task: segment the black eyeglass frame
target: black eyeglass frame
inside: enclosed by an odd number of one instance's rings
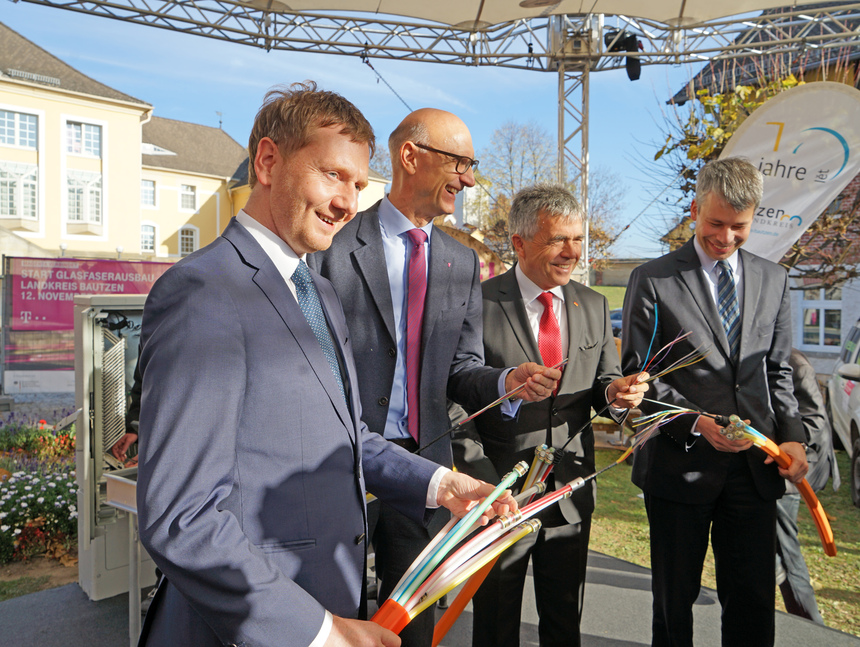
[[[456,164],[455,170],[459,174],[465,174],[471,169],[477,170],[479,164],[479,160],[445,151],[415,142],[412,142],[415,146],[424,150],[445,155],[455,160]],[[466,164],[465,168],[461,170],[461,165]]]

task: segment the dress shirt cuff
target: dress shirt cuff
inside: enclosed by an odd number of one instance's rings
[[[504,420],[505,419],[512,419],[517,417],[518,411],[523,401],[521,399],[511,400],[506,398],[500,405],[500,412]],[[505,382],[508,375],[515,368],[507,368],[501,375],[498,382],[498,392],[501,399],[506,393],[505,386]]]
[[[326,609],[323,622],[318,633],[315,638],[309,646],[310,647],[323,647],[331,632],[333,625],[333,618],[331,613]]]
[[[617,407],[611,404],[608,411],[612,419],[617,423],[622,424],[630,410],[623,407]],[[607,385],[605,392],[605,398],[608,404],[609,400],[609,391],[610,385]]]
[[[438,491],[442,478],[451,470],[441,465],[434,473],[430,481],[428,488],[426,500],[426,508],[431,509],[436,509],[440,507],[437,501]]]

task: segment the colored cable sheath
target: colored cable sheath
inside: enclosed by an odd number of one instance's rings
[[[750,440],[772,458],[782,469],[787,469],[792,463],[791,457],[780,449],[776,443],[748,425],[736,415],[729,416],[730,425],[720,432],[728,439],[746,439]],[[833,532],[822,505],[806,479],[795,484],[808,507],[815,523],[825,554],[832,557],[837,553]]]
[[[462,518],[456,524],[430,553],[416,566],[415,561],[409,570],[410,576],[392,592],[391,597],[401,604],[404,600],[409,598],[414,591],[444,557],[460,540],[493,502],[520,477],[525,474],[529,464],[520,462],[507,474],[489,496],[475,506]]]
[[[497,557],[515,543],[527,535],[538,531],[541,525],[539,520],[534,519],[522,523],[498,539],[480,553],[476,555],[465,565],[439,586],[420,599],[419,603],[410,612],[410,618],[416,617],[444,595],[469,578],[486,564]]]
[[[458,430],[461,427],[486,411],[519,394],[526,387],[526,383],[523,384],[510,391],[488,405],[464,419],[458,422],[442,434],[426,445],[418,449],[415,453],[420,454],[429,447]],[[559,369],[563,368],[568,362],[567,357],[560,362],[551,367]]]
[[[441,618],[436,623],[431,647],[437,647],[441,641],[449,631],[469,602],[483,583],[498,560],[498,556],[486,564],[471,577],[460,591],[453,602],[451,602]]]

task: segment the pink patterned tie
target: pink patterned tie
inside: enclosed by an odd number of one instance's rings
[[[418,442],[420,423],[419,391],[420,387],[421,343],[424,307],[427,283],[426,279],[425,242],[428,236],[423,230],[416,228],[407,232],[412,246],[408,266],[407,301],[407,333],[406,356],[408,423],[409,434]]]
[[[553,310],[553,295],[548,292],[543,292],[538,297],[538,301],[545,307],[539,323],[538,348],[545,366],[550,367],[560,363],[562,359],[562,349],[560,329]]]

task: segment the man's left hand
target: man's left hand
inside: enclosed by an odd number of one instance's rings
[[[636,374],[618,378],[609,385],[608,392],[608,397],[612,405],[617,408],[624,408],[631,409],[637,407],[641,402],[645,392],[649,391],[649,386],[645,381],[650,377],[648,373],[642,372]]]
[[[781,476],[793,483],[799,483],[806,475],[808,471],[808,465],[806,453],[801,443],[795,442],[786,442],[779,445],[780,450],[791,458],[791,464],[787,469],[777,468]],[[765,461],[765,465],[774,462],[774,459],[768,456]]]
[[[437,503],[451,511],[456,516],[462,518],[481,500],[490,495],[495,490],[494,486],[459,472],[448,471],[442,478],[437,492]],[[492,507],[483,514],[479,521],[481,525],[486,525],[493,516],[505,514],[510,511],[516,511],[519,507],[508,489],[492,503]]]
[[[520,365],[508,373],[505,380],[505,389],[508,394],[525,383],[525,388],[515,396],[528,402],[538,402],[548,397],[556,389],[562,374],[559,369],[545,367],[533,362],[529,362]]]

